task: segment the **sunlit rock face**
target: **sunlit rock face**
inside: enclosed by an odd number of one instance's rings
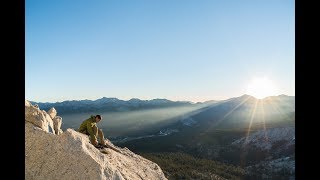
[[[273,128],[265,130],[260,130],[258,131],[253,133],[247,137],[244,137],[233,142],[233,144],[244,145],[248,145],[256,147],[265,150],[270,150],[273,146],[274,144],[278,142],[282,142],[282,148],[287,148],[293,145],[295,145],[295,127],[284,127],[280,128]]]
[[[57,114],[57,112],[55,108],[53,106],[48,112],[49,116],[50,114],[51,119],[54,119]]]
[[[30,103],[31,102],[26,101],[25,104],[25,121],[27,121],[42,129],[47,132],[49,132],[49,125],[53,130],[53,124],[52,120],[48,114],[44,111],[41,111],[38,106],[35,106]]]
[[[35,180],[40,179],[73,179],[77,180],[81,179],[85,180],[90,179],[108,179],[112,180],[117,179],[166,179],[160,167],[156,164],[132,152],[126,148],[120,148],[115,146],[108,140],[105,142],[112,148],[96,149],[90,142],[88,136],[80,133],[72,129],[68,129],[64,132],[60,129],[62,118],[55,115],[52,122],[50,112],[46,113],[42,111],[38,108],[33,106],[30,102],[26,101],[25,104],[25,179]],[[54,126],[54,132],[49,132],[49,123],[58,124]]]
[[[58,134],[58,135],[62,133],[63,131],[60,129],[62,124],[62,117],[58,116],[56,116],[52,119],[54,127],[56,134]]]

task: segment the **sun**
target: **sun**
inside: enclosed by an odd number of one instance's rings
[[[266,77],[255,77],[257,78],[253,78],[251,82],[249,84],[247,88],[247,94],[248,94],[255,97],[259,99],[262,99],[268,96],[272,96],[275,95],[276,91],[276,87],[275,87],[273,82],[269,79]]]

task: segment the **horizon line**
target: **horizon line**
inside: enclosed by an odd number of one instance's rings
[[[146,99],[142,99],[133,97],[129,99],[125,100],[126,99],[122,99],[115,97],[108,97],[104,96],[100,98],[94,99],[77,99],[57,101],[53,102],[54,101],[49,102],[49,101],[44,102],[38,101],[28,100],[28,101],[32,102],[41,103],[61,103],[67,101],[85,101],[83,100],[95,101],[104,98],[112,99],[112,98],[124,101],[128,101],[132,99],[138,99],[144,101],[148,101],[160,99],[167,100],[175,102],[184,102],[199,103],[203,103],[209,101],[220,101],[227,100],[233,98],[235,98],[247,95],[247,96],[251,96],[257,99],[260,99],[246,93],[245,94],[238,96],[230,97],[222,99],[210,99],[202,101],[197,101],[197,102],[189,100],[174,100],[166,98],[160,98]],[[261,99],[269,98],[267,97],[284,96],[294,96],[296,95],[278,94],[280,95],[275,95],[267,96]],[[28,99],[24,99],[26,100]]]

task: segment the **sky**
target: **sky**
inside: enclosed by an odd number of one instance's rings
[[[253,79],[266,77],[273,83],[276,88],[273,95],[285,94],[295,96],[295,16],[293,0],[177,0],[56,0],[52,1],[34,0],[26,0],[25,29],[25,99],[40,102],[60,102],[66,100],[81,100],[86,99],[93,100],[105,97],[113,97],[125,100],[136,98],[147,100],[158,98],[164,98],[176,101],[181,100],[185,101],[202,102],[208,100],[219,100],[240,96],[246,93]]]

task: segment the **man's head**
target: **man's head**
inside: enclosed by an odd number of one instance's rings
[[[102,119],[101,115],[96,115],[95,118],[96,122],[98,122],[102,120]]]

